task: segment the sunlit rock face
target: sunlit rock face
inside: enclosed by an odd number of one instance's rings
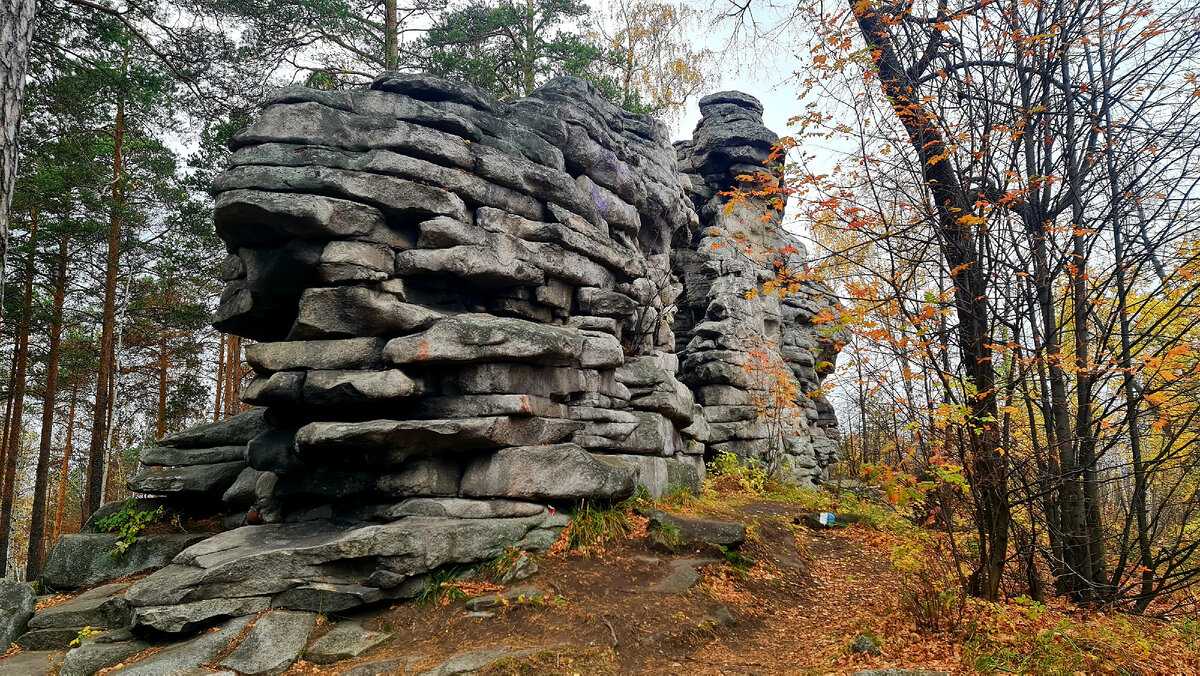
[[[811,320],[832,302],[826,288],[808,281],[787,297],[747,294],[776,273],[775,260],[802,269],[803,249],[778,227],[779,218],[753,199],[729,212],[718,192],[735,184],[735,174],[762,170],[774,135],[762,126],[760,103],[738,92],[707,97],[693,142],[673,147],[661,122],[615,108],[579,79],[556,79],[527,98],[501,102],[467,86],[422,75],[385,74],[368,91],[328,92],[296,87],[277,91],[255,122],[235,139],[233,166],[214,182],[216,229],[229,248],[217,328],[257,341],[245,351],[255,375],[241,397],[256,409],[227,423],[184,433],[147,452],[149,469],[130,484],[137,491],[223,503],[231,529],[179,554],[172,564],[132,587],[126,595],[140,623],[166,630],[273,606],[326,612],[419,593],[430,570],[489,559],[511,546],[544,551],[566,523],[563,511],[582,500],[619,500],[643,487],[653,497],[675,489],[698,490],[708,458],[720,451],[778,461],[783,476],[804,486],[819,481],[835,457],[833,412],[819,393],[821,376],[836,356],[834,344]],[[750,359],[761,353],[796,378],[782,428],[763,414],[772,391]],[[712,246],[737,231],[748,246]],[[241,458],[221,450],[242,445]]]

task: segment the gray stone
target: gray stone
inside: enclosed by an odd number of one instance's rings
[[[859,654],[866,654],[874,656],[881,656],[882,652],[875,642],[866,636],[860,636],[854,641],[850,647],[851,652]]]
[[[26,632],[16,639],[15,644],[23,650],[32,651],[65,650],[78,638],[82,627],[37,629]]]
[[[292,238],[315,239],[356,239],[388,245],[395,243],[396,237],[389,230],[382,214],[375,208],[349,200],[310,194],[290,194],[252,190],[230,190],[218,194],[215,202],[214,221],[218,235],[234,247],[253,246],[284,242]]]
[[[508,646],[482,649],[461,653],[432,669],[421,672],[420,676],[454,676],[474,673],[503,659],[517,659],[533,653],[538,649],[513,650]]]
[[[302,371],[282,371],[269,374],[257,376],[248,384],[242,394],[242,401],[256,405],[263,406],[295,405],[301,402],[306,372]]]
[[[521,416],[536,416],[554,418],[568,418],[566,407],[547,398],[528,394],[490,394],[488,395],[467,395],[432,397],[422,399],[417,407],[422,417],[433,418],[450,418],[512,415]]]
[[[467,610],[472,611],[484,610],[497,607],[506,607],[512,605],[518,605],[526,603],[537,603],[547,596],[546,592],[533,587],[517,587],[486,595],[469,599],[466,603]]]
[[[587,498],[615,500],[630,496],[634,490],[633,471],[628,465],[608,460],[601,456],[594,456],[576,444],[516,447],[503,449],[491,455],[477,459],[469,465],[463,477],[461,491],[464,497],[495,497],[532,500],[571,501]]]
[[[63,628],[90,626],[94,628],[118,628],[128,626],[131,615],[128,605],[120,594],[131,585],[127,583],[113,583],[100,586],[67,601],[46,608],[37,612],[29,622],[30,629]]]
[[[0,660],[0,676],[48,676],[56,672],[64,659],[64,653],[60,652],[40,651],[19,653]]]
[[[226,490],[221,499],[223,503],[236,506],[248,506],[254,503],[257,497],[256,492],[256,486],[260,479],[267,473],[247,466],[238,476],[230,487]]]
[[[112,672],[123,676],[160,676],[182,672],[210,663],[248,626],[253,618],[249,617],[239,617],[226,622],[216,631],[204,633],[186,642],[169,646],[161,651]]]
[[[419,391],[416,383],[401,371],[394,369],[380,371],[329,371],[321,370],[308,372],[303,389],[303,399],[306,404],[321,406],[336,405],[350,405],[371,402],[391,401],[411,396]]]
[[[357,657],[363,653],[385,643],[391,638],[389,634],[367,630],[358,622],[344,621],[339,623],[327,633],[316,640],[304,651],[303,656],[306,661],[318,664],[328,664]]]
[[[224,493],[246,466],[243,460],[236,461],[204,465],[169,467],[156,470],[151,469],[142,471],[127,482],[128,487],[132,492],[166,495],[203,496]]]
[[[117,534],[78,533],[61,536],[52,547],[42,572],[42,579],[49,587],[57,589],[72,589],[106,582],[165,566],[180,552],[192,545],[205,539],[208,534],[164,534],[142,535],[118,557],[109,555],[118,544]]]
[[[245,348],[246,361],[260,374],[286,370],[343,369],[374,369],[382,366],[382,352],[384,341],[376,338],[349,338],[336,340],[296,341],[252,344]]]
[[[150,644],[142,642],[119,642],[115,643],[86,643],[69,651],[66,655],[60,668],[58,676],[91,676],[101,670],[117,665],[149,648]]]
[[[267,430],[268,426],[264,418],[265,408],[252,408],[251,409],[217,422],[204,424],[168,436],[157,442],[162,446],[185,449],[208,448],[231,446],[243,446],[260,433]]]
[[[213,464],[245,459],[245,444],[235,446],[225,446],[202,449],[183,449],[168,447],[151,447],[144,450],[139,457],[141,464],[148,466],[171,466]]]
[[[660,510],[650,509],[645,514],[649,519],[651,529],[665,527],[673,530],[681,542],[699,541],[722,546],[739,546],[744,543],[746,535],[746,525],[739,523],[691,518],[667,513]]]
[[[499,499],[495,500],[474,500],[455,498],[411,498],[397,505],[387,512],[390,518],[399,518],[407,516],[443,516],[468,519],[507,517],[529,517],[543,515],[547,510],[542,504]]]
[[[671,595],[681,593],[694,586],[703,579],[701,575],[694,567],[687,565],[676,565],[671,566],[671,571],[667,577],[651,586],[646,590],[652,593]]]
[[[451,452],[458,454],[506,446],[557,442],[566,438],[580,426],[576,422],[536,417],[506,417],[499,417],[404,421],[380,420],[357,423],[318,422],[307,425],[296,434],[296,451],[302,459],[344,458],[351,453],[365,453],[373,465],[397,465],[414,456]]]
[[[258,617],[250,631],[243,640],[219,665],[248,676],[274,676],[287,670],[297,659],[308,641],[309,634],[316,623],[317,615],[310,613],[301,613],[282,611],[273,611]]]
[[[432,364],[448,362],[465,363],[488,361],[516,361],[552,365],[568,365],[577,363],[583,348],[583,336],[576,330],[548,326],[518,319],[477,315],[463,315],[441,320],[423,333],[394,339],[388,342],[383,354],[390,363],[402,365],[413,363]]]
[[[500,583],[506,585],[525,580],[531,577],[537,573],[539,569],[538,565],[527,554],[521,554],[513,564],[509,570],[501,577]]]
[[[5,648],[26,630],[27,624],[34,614],[36,605],[36,597],[30,584],[6,579],[0,579],[0,648]]]
[[[277,595],[271,600],[272,607],[301,611],[309,611],[324,614],[340,612],[392,597],[379,588],[356,584],[333,584],[326,582],[314,582],[291,588]]]
[[[314,288],[305,290],[299,301],[299,314],[288,336],[290,340],[303,340],[374,336],[395,336],[422,330],[430,326],[443,316],[440,312],[401,301],[393,294],[357,286],[342,286],[330,288]]]
[[[411,670],[413,666],[424,660],[424,657],[400,657],[371,661],[357,665],[343,672],[343,676],[380,676],[403,673]]]
[[[175,605],[137,607],[134,617],[134,625],[149,627],[163,632],[176,633],[191,631],[211,623],[215,618],[238,617],[253,614],[267,609],[271,603],[264,597],[244,597],[242,598],[216,598]]]

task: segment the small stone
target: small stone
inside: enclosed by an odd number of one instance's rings
[[[500,583],[506,585],[528,579],[537,573],[539,569],[538,565],[526,554],[521,554],[513,564],[511,568],[501,577]]]
[[[308,640],[309,635],[317,620],[316,614],[282,611],[273,611],[258,617],[245,639],[219,664],[246,676],[273,676],[283,673],[296,661]]]
[[[699,541],[722,546],[739,546],[745,541],[746,526],[740,523],[690,518],[666,513],[659,510],[647,510],[644,515],[650,519],[649,525],[652,530],[663,529],[672,531],[679,542]]]
[[[880,656],[882,653],[876,643],[866,636],[861,636],[853,642],[850,648],[853,653],[864,654],[868,654],[874,656]]]
[[[673,565],[672,570],[668,577],[648,588],[648,592],[663,594],[677,594],[685,591],[701,581],[702,575],[690,565]]]
[[[484,610],[501,606],[514,605],[539,601],[547,595],[545,591],[532,587],[518,587],[486,596],[475,597],[466,601],[466,608],[470,611]]]
[[[304,651],[304,660],[318,664],[327,664],[343,660],[351,659],[387,641],[392,637],[388,634],[366,630],[359,622],[346,621],[339,623],[327,633],[319,638]]]
[[[464,614],[464,617],[472,619],[491,619],[495,617],[495,613],[488,611],[472,611]]]

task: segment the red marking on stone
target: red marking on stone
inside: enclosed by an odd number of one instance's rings
[[[422,339],[419,343],[415,360],[418,361],[423,361],[429,359],[429,345],[427,341]]]

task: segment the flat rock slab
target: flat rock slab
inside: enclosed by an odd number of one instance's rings
[[[686,565],[674,565],[669,575],[664,579],[648,588],[648,592],[663,594],[677,594],[689,589],[701,581],[702,575],[693,567]]]
[[[18,637],[15,644],[23,650],[30,651],[47,651],[67,649],[74,640],[78,637],[82,627],[62,628],[38,629],[32,630]]]
[[[207,448],[226,446],[243,446],[257,435],[270,429],[264,418],[266,408],[258,407],[217,422],[196,426],[166,437],[158,443],[163,446],[186,449]]]
[[[0,676],[48,676],[56,671],[64,658],[64,652],[37,651],[33,652],[25,652],[0,660]]]
[[[642,512],[650,521],[649,526],[651,530],[672,530],[680,542],[691,542],[698,541],[723,546],[739,546],[744,543],[746,535],[746,526],[740,523],[690,518],[671,514],[658,510],[651,509]]]
[[[245,616],[266,610],[271,606],[267,597],[238,597],[209,599],[188,603],[172,605],[143,607],[136,610],[134,622],[138,626],[148,626],[160,631],[172,633],[191,631],[210,623],[216,618]]]
[[[249,625],[252,618],[244,617],[231,620],[215,631],[208,632],[186,642],[168,647],[162,651],[112,672],[124,676],[161,676],[189,670],[211,662]]]
[[[421,672],[420,676],[454,676],[464,674],[471,674],[488,666],[502,659],[513,659],[523,657],[536,652],[537,648],[526,649],[513,651],[508,645],[499,647],[483,649],[466,652],[456,655],[440,665],[429,670]]]
[[[90,676],[103,669],[119,664],[151,646],[147,643],[139,642],[127,642],[123,643],[89,643],[73,649],[67,653],[57,676]]]
[[[36,602],[36,597],[30,584],[11,580],[0,580],[0,651],[6,651],[9,645],[19,636],[26,631],[26,625],[35,612]]]
[[[340,623],[327,633],[319,638],[308,648],[304,651],[304,660],[318,664],[327,664],[353,658],[387,641],[392,637],[388,634],[366,630],[360,623],[347,621]]]
[[[470,611],[478,611],[496,607],[527,603],[545,597],[547,593],[539,589],[531,587],[518,587],[487,596],[482,596],[469,599],[466,603],[466,608]]]
[[[131,585],[127,583],[114,583],[100,586],[72,599],[37,612],[29,622],[30,629],[40,629],[89,626],[95,628],[119,628],[127,626],[132,618],[128,605],[120,594]]]
[[[72,589],[101,583],[165,566],[180,552],[208,537],[204,534],[163,534],[142,536],[115,560],[109,553],[117,546],[118,535],[109,533],[81,533],[61,536],[52,548],[41,577],[49,587],[57,589]]]
[[[343,676],[381,676],[402,673],[406,673],[416,664],[427,658],[424,657],[400,657],[373,661],[357,665],[343,672]]]
[[[287,670],[297,659],[307,643],[317,618],[316,614],[285,611],[272,611],[259,617],[243,641],[223,661],[219,665],[248,676],[274,676]]]

